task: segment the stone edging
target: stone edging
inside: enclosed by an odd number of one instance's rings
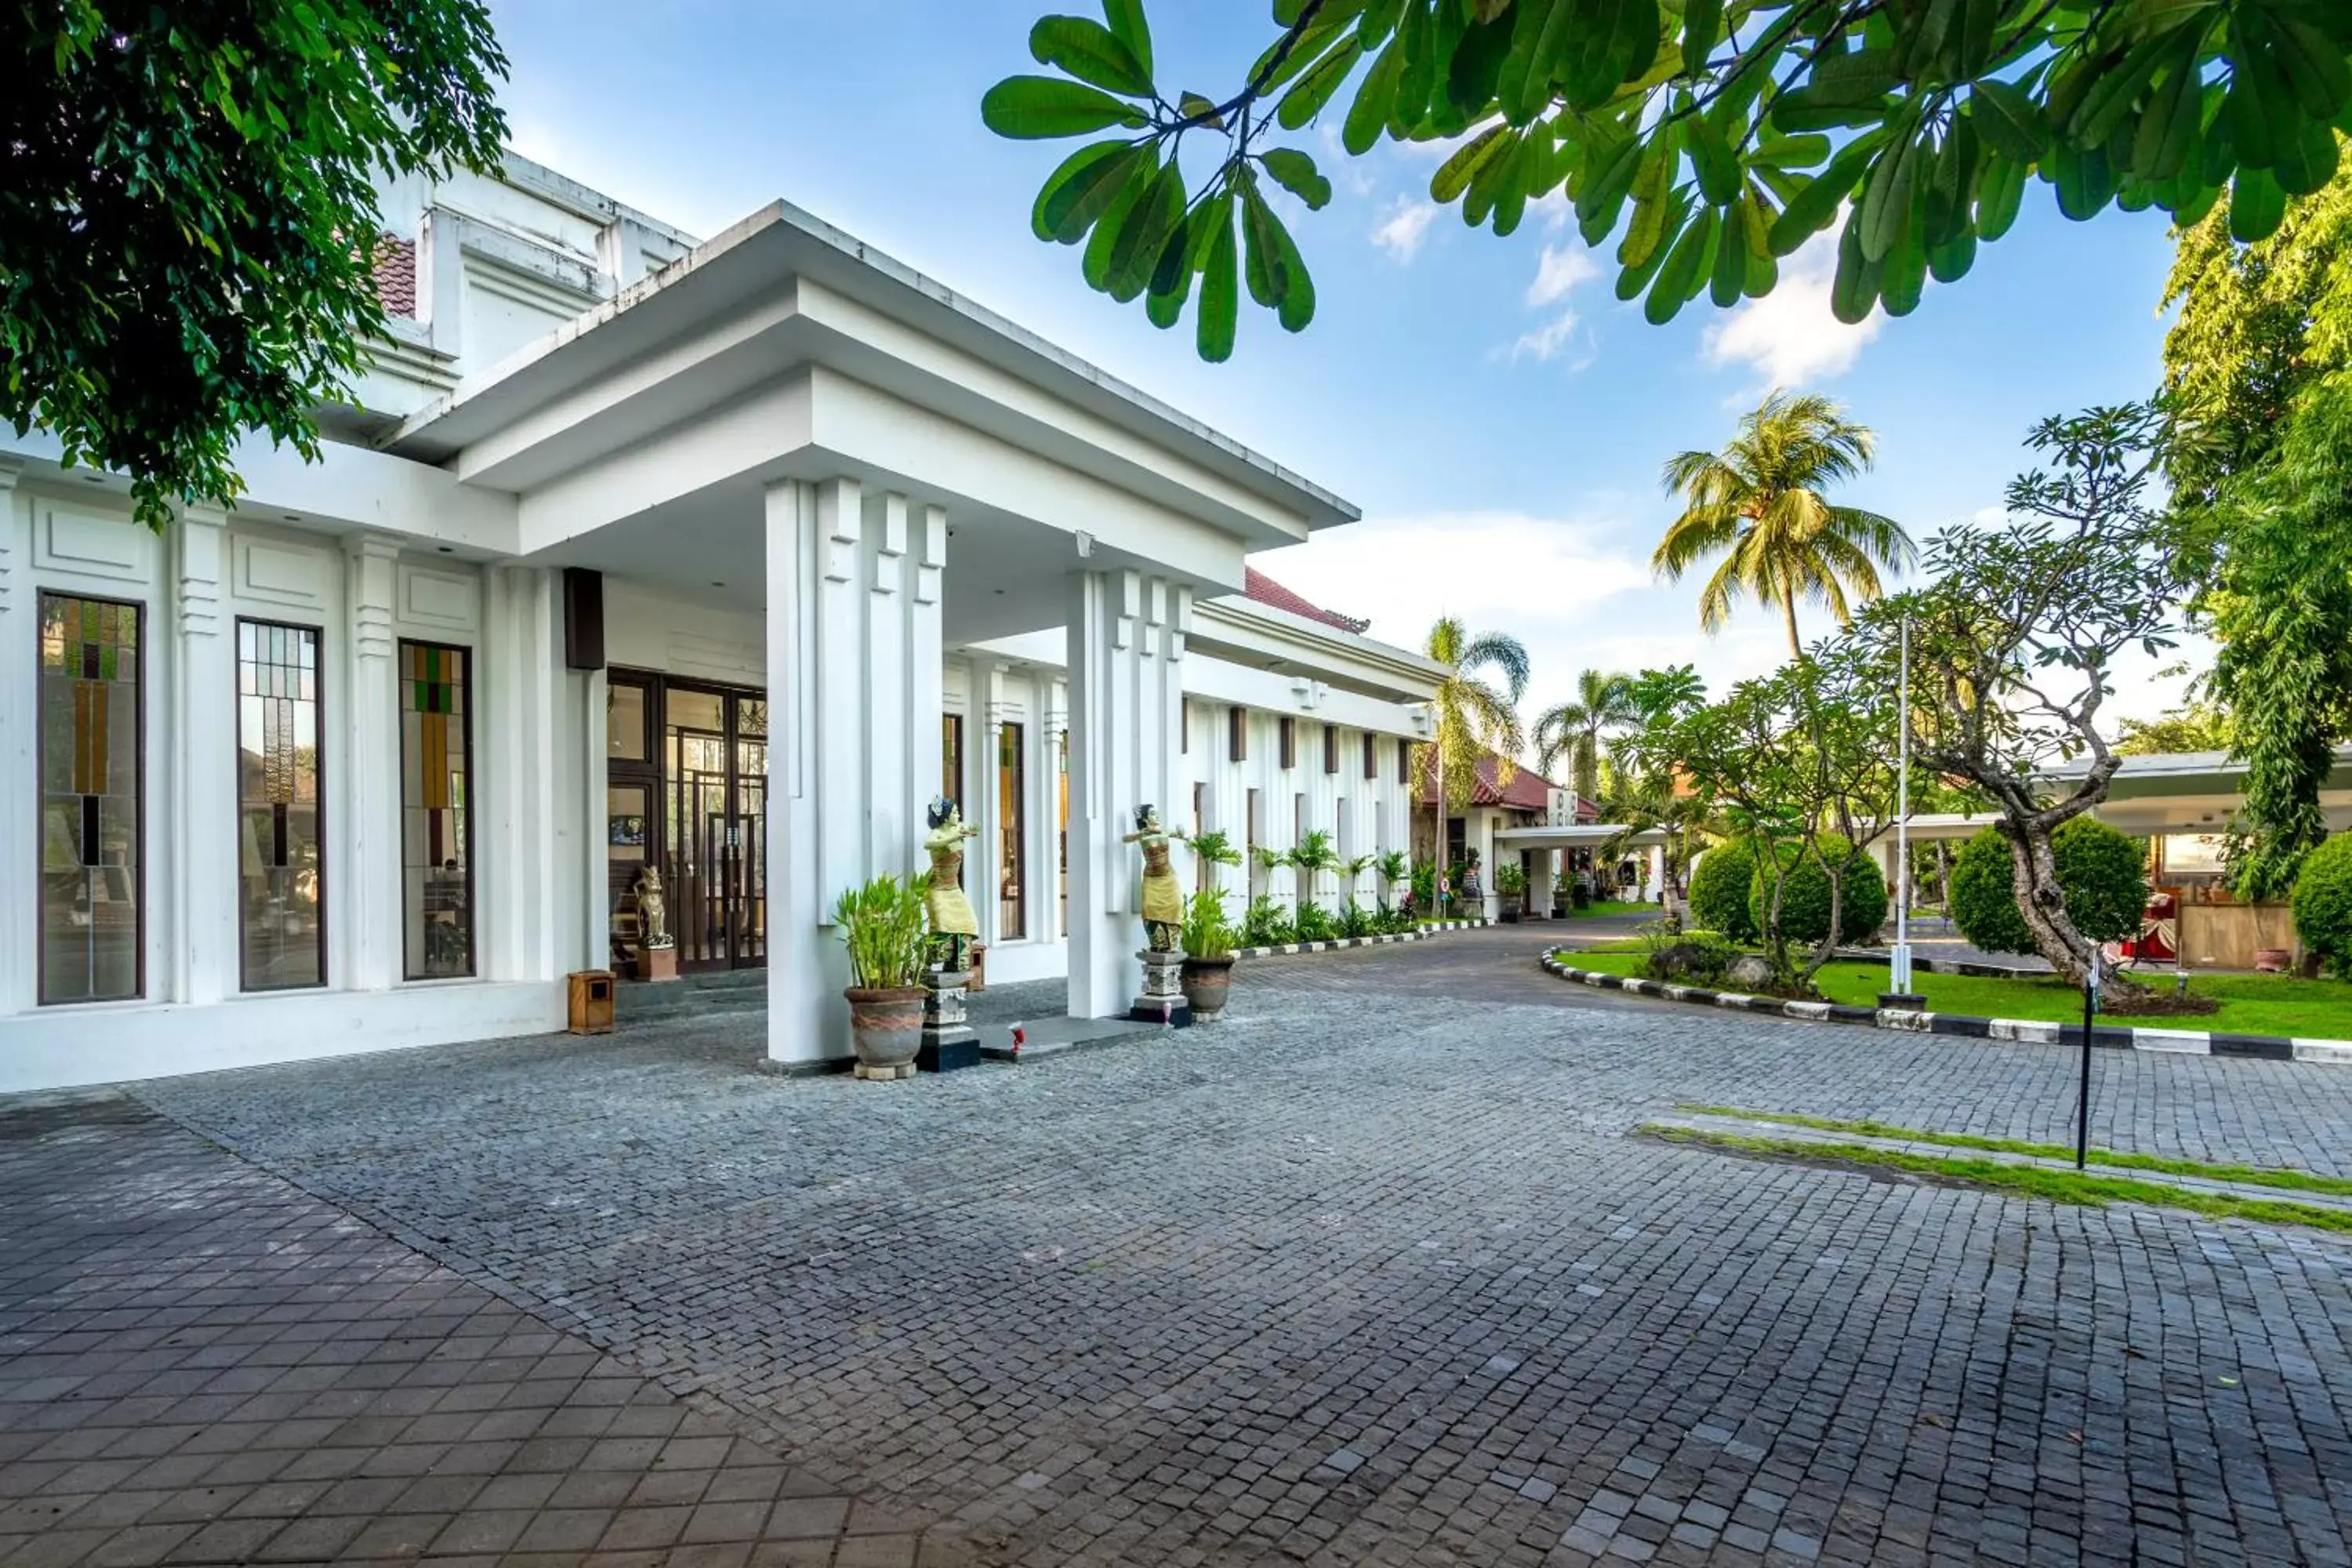
[[[1683,985],[1577,969],[1548,952],[1538,962],[1557,978],[1598,988],[1805,1021],[1858,1025],[1898,1031],[2043,1044],[2082,1043],[2080,1026],[1815,1002],[1792,1001]],[[2099,1026],[2091,1030],[2094,1046],[2165,1053],[2352,1065],[2352,1041],[2296,1038],[2208,1031]]]
[[[1309,953],[1420,941],[1447,931],[1480,928],[1491,923],[1484,921],[1458,921],[1433,923],[1410,933],[1399,933],[1236,949],[1234,955],[1236,959],[1250,959]]]

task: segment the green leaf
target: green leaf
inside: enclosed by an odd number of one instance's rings
[[[1056,66],[1076,79],[1115,93],[1131,97],[1148,97],[1153,89],[1150,76],[1129,50],[1106,26],[1083,17],[1050,15],[1035,23],[1030,36],[1031,55],[1042,64]]]
[[[1276,148],[1264,153],[1261,161],[1268,174],[1302,201],[1311,210],[1319,210],[1329,203],[1333,193],[1332,182],[1320,174],[1313,158],[1305,152],[1287,148]]]
[[[1879,296],[1882,268],[1864,256],[1861,241],[1859,215],[1850,219],[1842,233],[1838,265],[1832,290],[1832,314],[1840,321],[1853,326],[1866,319]]]
[[[1969,112],[1985,142],[1996,151],[2022,164],[2033,164],[2049,145],[2049,127],[2041,110],[2021,89],[2007,82],[1988,79],[1972,84]]]
[[[1243,208],[1244,275],[1252,299],[1261,306],[1273,310],[1281,304],[1287,289],[1283,246],[1279,235],[1281,226],[1259,193],[1254,181],[1244,176],[1239,181]]]
[[[1404,71],[1408,30],[1391,39],[1362,82],[1343,124],[1342,143],[1350,155],[1363,156],[1377,142],[1398,101],[1399,82]]]
[[[1895,51],[1889,47],[1867,47],[1851,53],[1829,54],[1817,60],[1804,81],[1804,90],[1809,102],[1828,106],[1854,106],[1871,103],[1895,88],[1900,79]]]
[[[1630,301],[1643,294],[1668,257],[1671,247],[1664,242],[1654,245],[1640,263],[1625,265],[1615,287],[1615,297],[1622,301]],[[1669,235],[1678,232],[1690,209],[1691,204],[1687,190],[1679,190],[1665,198],[1660,217],[1664,232]]]
[[[1586,178],[1575,202],[1581,232],[1589,245],[1595,244],[1614,227],[1624,199],[1641,165],[1643,148],[1637,138],[1630,138],[1608,149],[1599,164]]]
[[[1748,252],[1745,238],[1745,220],[1740,210],[1744,203],[1734,206],[1722,223],[1710,273],[1710,290],[1713,302],[1719,308],[1731,308],[1744,296],[1748,274]]]
[[[2053,174],[2061,210],[2074,221],[2087,221],[2104,209],[2116,194],[2119,179],[2102,148],[2078,149],[2071,142],[2061,139],[2053,149],[2047,171]]]
[[[1912,225],[1913,194],[1920,157],[1917,141],[1905,128],[1898,131],[1898,138],[1881,152],[1866,184],[1858,215],[1864,255],[1872,261],[1881,261],[1906,235]]]
[[[1276,310],[1277,321],[1286,331],[1294,333],[1301,331],[1313,321],[1317,302],[1315,288],[1307,267],[1291,234],[1270,207],[1265,214],[1278,252],[1283,294]]]
[[[1817,134],[1770,136],[1764,138],[1750,155],[1749,163],[1784,169],[1803,169],[1821,163],[1832,155],[1832,142],[1828,136]]]
[[[2343,46],[2334,43],[2315,26],[2280,9],[2271,14],[2277,61],[2304,113],[2315,121],[2327,121],[2342,111],[2352,99],[2352,65],[2347,65]]]
[[[1033,212],[1033,228],[1041,239],[1076,244],[1108,205],[1129,171],[1121,164],[1138,156],[1149,156],[1147,150],[1127,142],[1111,141],[1088,144],[1066,159],[1045,182]]]
[[[2187,59],[2176,61],[2166,75],[2156,83],[2134,136],[2130,161],[2133,172],[2154,180],[2168,180],[2182,172],[2196,149],[2202,124],[2203,95],[2193,52]]]
[[[1696,79],[1706,75],[1708,58],[1720,37],[1723,10],[1722,0],[1687,0],[1685,9],[1682,58],[1685,73]]]
[[[1058,78],[1017,75],[998,83],[982,97],[982,121],[995,134],[1016,140],[1047,139],[1083,134],[1117,125],[1139,130],[1149,124],[1144,115],[1132,105],[1089,86]]]
[[[1865,135],[1843,148],[1826,169],[1790,198],[1770,230],[1770,248],[1776,257],[1787,257],[1832,223],[1877,149],[1883,145],[1883,138]]]
[[[1697,179],[1706,200],[1719,207],[1737,198],[1741,184],[1738,163],[1711,115],[1695,115],[1685,121],[1685,132]]]
[[[1715,208],[1704,206],[1673,246],[1664,266],[1661,268],[1645,300],[1643,317],[1655,326],[1670,321],[1701,286],[1714,258],[1718,222]]]
[[[2305,120],[2299,122],[2294,135],[2280,146],[2273,172],[2280,186],[2290,195],[2307,195],[2325,187],[2335,175],[2338,160],[2338,144],[2335,132],[2323,121]]]
[[[1279,101],[1276,110],[1276,121],[1286,129],[1299,130],[1318,115],[1355,68],[1361,57],[1362,45],[1352,37],[1339,47],[1328,53],[1293,84]]]
[[[1137,206],[1156,188],[1160,169],[1156,159],[1147,151],[1146,155],[1128,164],[1128,173],[1102,212],[1082,255],[1081,273],[1089,287],[1100,292],[1111,293],[1118,270],[1114,264],[1118,244]]]
[[[1909,315],[1920,302],[1927,268],[1927,258],[1922,223],[1916,220],[1907,227],[1901,240],[1886,254],[1881,268],[1881,300],[1888,315],[1898,318]]]
[[[2012,226],[2021,208],[2022,194],[2030,172],[2027,165],[1997,153],[1989,154],[1978,188],[1977,234],[1987,244],[2002,237]]]
[[[1514,144],[1508,127],[1497,123],[1455,151],[1433,174],[1430,188],[1431,198],[1441,205],[1450,205],[1461,198],[1477,174],[1492,160],[1511,150]]]
[[[1952,283],[1964,277],[1972,266],[1979,238],[1972,229],[1962,231],[1956,238],[1928,249],[1927,259],[1929,272],[1938,282]]]
[[[2270,237],[2283,221],[2286,205],[2286,193],[2268,169],[2242,167],[2235,176],[2231,192],[2230,233],[2240,243],[2252,244]]]
[[[1110,32],[1138,63],[1148,80],[1153,74],[1152,42],[1142,0],[1103,0],[1106,19]]]
[[[1214,216],[1203,232],[1208,237],[1197,324],[1197,350],[1202,360],[1216,364],[1230,359],[1234,345],[1238,311],[1238,289],[1236,247],[1230,192],[1202,209]]]
[[[2265,170],[2274,164],[2284,128],[2279,123],[2280,114],[2294,115],[2293,97],[2268,68],[2269,53],[2257,47],[2238,58],[2225,104],[2240,164]]]
[[[1114,299],[1125,303],[1144,290],[1169,240],[1181,226],[1184,216],[1184,180],[1181,169],[1172,162],[1161,168],[1148,188],[1129,211],[1112,247],[1109,267],[1109,291]]]

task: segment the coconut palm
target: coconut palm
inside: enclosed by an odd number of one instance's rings
[[[1851,625],[1851,601],[1876,599],[1882,592],[1881,568],[1898,573],[1915,560],[1914,545],[1902,525],[1877,513],[1830,504],[1823,492],[1871,468],[1875,443],[1872,430],[1844,419],[1843,407],[1822,395],[1776,391],[1740,421],[1736,437],[1721,453],[1689,450],[1664,466],[1664,487],[1685,504],[1654,552],[1653,569],[1671,582],[1705,559],[1723,557],[1700,595],[1700,624],[1709,634],[1720,628],[1741,595],[1779,605],[1793,658],[1802,653],[1795,613],[1798,601],[1826,606],[1845,625]]]
[[[1475,797],[1477,764],[1486,752],[1496,755],[1496,786],[1507,784],[1515,771],[1513,760],[1524,749],[1525,737],[1515,705],[1525,691],[1529,668],[1527,651],[1516,637],[1498,633],[1470,634],[1459,619],[1445,616],[1433,625],[1425,645],[1426,657],[1448,668],[1433,700],[1433,739],[1415,746],[1414,774],[1425,790],[1436,781],[1435,833],[1432,841],[1442,857],[1445,839],[1444,819],[1453,812],[1466,809]],[[1490,669],[1500,686],[1476,672]]]
[[[1532,731],[1540,771],[1549,776],[1556,763],[1565,755],[1571,770],[1573,786],[1580,799],[1594,800],[1601,795],[1600,778],[1603,732],[1639,722],[1642,716],[1631,677],[1586,668],[1578,678],[1575,699],[1547,710],[1537,720]]]

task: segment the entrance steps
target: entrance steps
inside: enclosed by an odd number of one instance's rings
[[[762,1011],[766,1006],[767,971],[756,968],[685,975],[673,982],[649,984],[624,981],[616,988],[616,1022],[623,1026],[687,1017],[702,1017]]]

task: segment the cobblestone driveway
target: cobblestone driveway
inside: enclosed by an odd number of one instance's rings
[[[2352,1244],[2146,1210],[2071,1208],[1625,1140],[1644,1114],[1682,1099],[2058,1139],[2069,1124],[2074,1058],[2065,1051],[1706,1015],[1562,986],[1532,968],[1533,932],[1505,931],[1246,966],[1227,1023],[1155,1043],[899,1086],[761,1077],[744,1021],[380,1057],[145,1085],[143,1100],[717,1411],[814,1489],[856,1495],[870,1527],[923,1528],[927,1561],[1045,1563],[1579,1563],[1601,1556],[1641,1562],[2344,1563],[2352,1510]],[[2105,1052],[2099,1060],[2099,1136],[2116,1146],[2347,1172],[2352,1070]]]

